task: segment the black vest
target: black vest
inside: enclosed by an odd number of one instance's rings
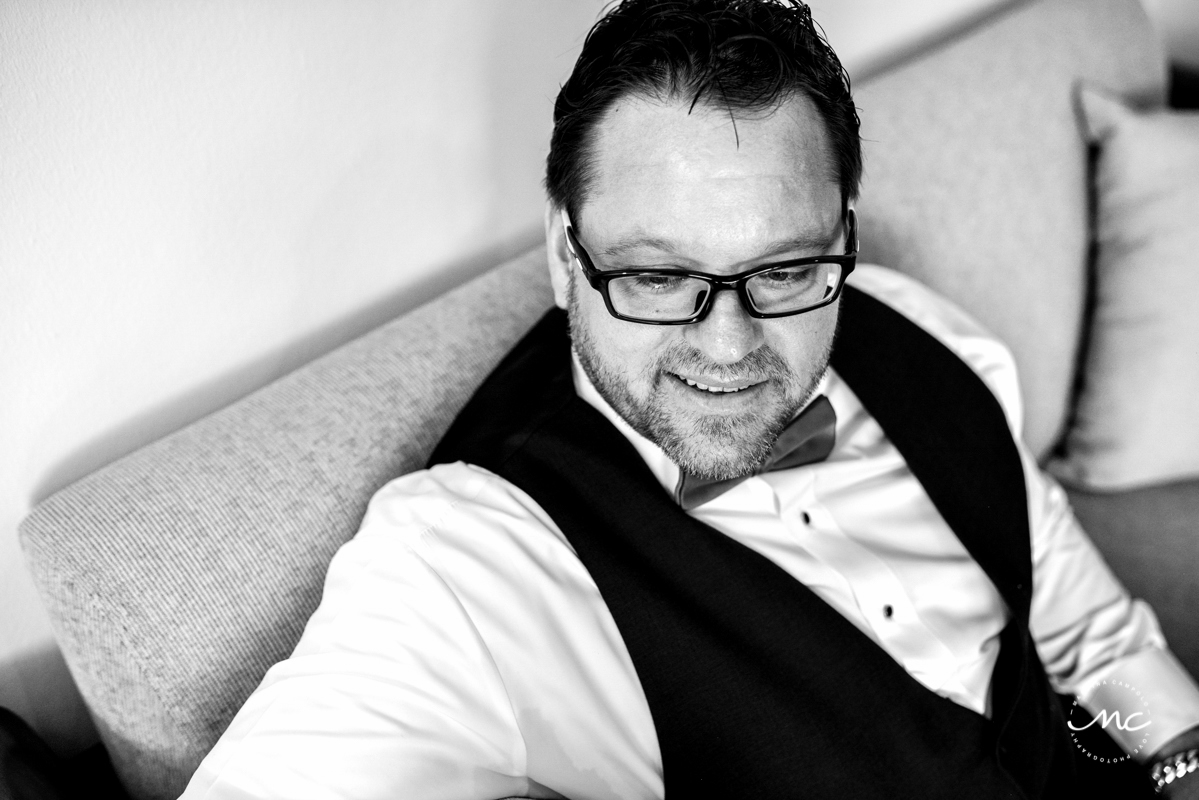
[[[622,634],[647,697],[662,752],[665,785],[670,797],[722,796],[756,798],[1028,798],[1068,796],[1073,788],[1073,744],[1030,637],[1031,562],[1026,490],[1019,456],[998,401],[967,365],[922,329],[869,295],[846,288],[832,363],[895,444],[947,523],[993,582],[1011,611],[993,676],[991,721],[928,690],[852,624],[770,560],[685,514],[662,488],[629,441],[573,390],[565,314],[553,309],[508,355],[467,404],[432,456],[430,463],[466,461],[489,469],[526,491],[561,528],[595,581]]]

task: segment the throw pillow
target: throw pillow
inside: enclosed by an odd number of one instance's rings
[[[1139,113],[1108,96],[1083,87],[1079,99],[1087,135],[1099,148],[1095,177],[1097,255],[1093,314],[1073,422],[1064,442],[1064,453],[1049,464],[1051,471],[1068,483],[1096,490],[1120,490],[1199,475],[1199,113],[1162,110]]]

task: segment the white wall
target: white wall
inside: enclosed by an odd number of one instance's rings
[[[1199,69],[1199,2],[1195,0],[1141,0],[1144,6],[1165,44],[1172,59],[1194,69]]]
[[[824,30],[829,41],[853,77],[868,74],[885,64],[948,35],[969,23],[1005,7],[1015,5],[1018,0],[807,0],[814,18]]]
[[[423,0],[417,3],[322,0],[5,0],[0,3],[0,411],[0,705],[13,707],[67,751],[78,745],[79,711],[19,553],[14,528],[33,502],[120,455],[194,419],[461,280],[503,252],[525,248],[537,239],[542,195],[539,182],[554,97],[602,0]]]
[[[79,748],[92,736],[18,551],[15,527],[33,503],[90,471],[220,406],[479,271],[501,255],[522,249],[538,238],[541,172],[553,98],[603,0],[256,0],[0,0],[0,528],[0,704],[18,711],[65,753]],[[855,74],[1005,0],[815,0],[815,13]],[[1192,0],[1154,0],[1154,6],[1179,8]]]

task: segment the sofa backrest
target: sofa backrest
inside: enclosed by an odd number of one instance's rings
[[[498,359],[551,303],[543,251],[535,251],[326,356],[217,413],[99,471],[44,501],[21,527],[23,545],[64,654],[123,780],[136,798],[174,797],[269,666],[288,655],[319,600],[324,572],[335,549],[353,535],[370,497],[388,479],[420,467],[455,413]],[[1156,44],[1135,0],[1046,0],[1020,7],[897,69],[864,82],[857,93],[866,139],[866,182],[861,206],[866,257],[913,273],[957,300],[1012,343],[1025,374],[1030,436],[1042,452],[1062,423],[1079,331],[1085,266],[1085,153],[1071,113],[1071,86],[1082,77],[1126,94],[1160,93],[1164,79]]]
[[[1063,0],[1022,5],[997,17],[982,30],[862,83],[854,93],[863,125],[865,172],[860,204],[862,259],[910,273],[957,302],[1012,348],[1019,368],[1025,404],[1024,441],[1043,459],[1065,430],[1082,335],[1088,266],[1087,150],[1081,139],[1072,90],[1082,80],[1127,97],[1162,101],[1166,80],[1164,56],[1139,3],[1116,0]]]
[[[325,570],[336,549],[355,533],[371,495],[391,478],[421,468],[444,430],[484,376],[552,302],[543,249],[538,249],[339,349],[238,402],[103,469],[46,499],[21,526],[28,563],[50,612],[58,641],[122,780],[135,798],[174,798],[271,664],[288,656],[320,599]]]

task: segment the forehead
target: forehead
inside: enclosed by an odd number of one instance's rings
[[[797,94],[769,112],[730,114],[729,109],[700,104],[692,108],[687,98],[662,99],[631,94],[615,102],[597,125],[592,151],[593,176],[582,207],[590,230],[615,226],[626,232],[630,225],[647,231],[674,230],[681,235],[694,235],[702,231],[738,236],[765,235],[769,229],[790,224],[813,226],[834,225],[840,214],[840,192],[831,145],[824,123],[809,98]]]

